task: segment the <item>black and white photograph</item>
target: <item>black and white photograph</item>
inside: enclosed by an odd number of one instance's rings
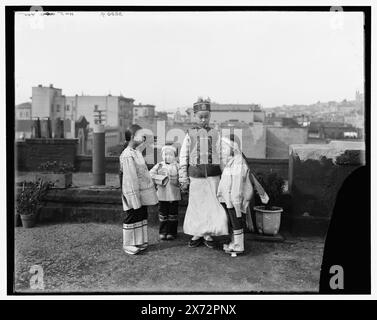
[[[332,6],[322,7],[199,7],[108,7],[104,6],[6,6],[7,76],[7,183],[14,193],[8,196],[7,213],[8,235],[8,295],[90,294],[178,294],[371,294],[370,173],[370,100],[371,7]]]

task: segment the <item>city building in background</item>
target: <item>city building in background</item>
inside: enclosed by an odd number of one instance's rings
[[[134,99],[121,96],[116,96],[108,95],[104,96],[76,95],[75,96],[67,97],[66,106],[68,112],[72,110],[71,118],[75,121],[78,119],[77,117],[84,115],[89,124],[89,132],[91,132],[95,124],[102,124],[105,126],[106,134],[105,134],[107,146],[110,146],[118,144],[124,140],[124,132],[133,122],[133,106]],[[87,151],[91,150],[90,146],[88,146]],[[89,134],[88,141],[90,141],[90,136]]]
[[[219,129],[228,129],[237,132],[241,132],[242,147],[246,156],[250,158],[289,158],[289,145],[310,143],[325,144],[333,140],[362,140],[364,136],[364,95],[356,90],[355,99],[351,101],[344,100],[340,101],[318,102],[311,105],[293,105],[264,109],[258,104],[232,104],[211,103],[211,125]],[[56,119],[64,119],[64,137],[80,139],[80,154],[91,154],[93,130],[95,124],[100,123],[105,126],[105,139],[107,155],[117,155],[123,148],[125,130],[132,124],[138,124],[143,128],[151,130],[156,140],[157,121],[164,121],[167,140],[176,142],[178,146],[183,134],[195,124],[193,109],[188,107],[185,114],[178,108],[174,111],[155,110],[157,106],[149,104],[134,104],[135,99],[122,96],[104,95],[82,95],[66,96],[62,94],[62,89],[56,88],[51,84],[47,86],[38,85],[32,88],[32,101],[23,103],[16,106],[16,139],[23,139],[31,137],[32,120],[37,118],[44,119],[51,118],[53,127]]]
[[[16,105],[16,107],[15,118],[18,120],[31,120],[32,115],[31,114],[32,106],[30,102],[26,102]]]
[[[16,106],[16,138],[21,139],[31,137],[31,124],[33,119],[45,119],[49,118],[51,121],[53,134],[55,130],[54,126],[55,120],[60,119],[64,120],[64,130],[66,138],[70,138],[77,137],[76,126],[75,124],[83,115],[88,125],[89,134],[92,130],[94,125],[98,123],[104,124],[107,132],[106,137],[107,146],[117,145],[124,140],[124,132],[133,122],[133,117],[134,99],[121,96],[104,95],[100,96],[84,95],[66,96],[62,94],[62,89],[56,88],[51,84],[48,86],[39,85],[32,88],[32,92],[31,103],[27,102]],[[90,139],[91,135],[87,134],[86,140],[89,145],[84,149],[90,152]],[[145,106],[149,110],[151,106]]]
[[[27,102],[16,105],[15,112],[15,139],[21,139],[30,138],[31,136],[31,119],[32,105],[30,102]]]
[[[211,103],[211,117],[210,122],[214,124],[215,123],[221,123],[227,121],[242,122],[249,123],[260,122],[264,122],[265,115],[264,112],[259,105],[255,104],[227,104]],[[191,122],[195,122],[193,109],[189,107],[186,111]]]
[[[96,123],[100,121],[105,125],[115,127],[126,127],[132,124],[133,111],[134,103],[134,99],[128,98],[122,96],[102,95],[104,96],[84,95],[66,96],[62,94],[62,89],[55,88],[51,83],[49,87],[45,87],[41,85],[32,88],[32,118],[45,118],[49,117],[52,120],[59,118],[77,121],[80,116],[85,115],[91,127]],[[100,119],[95,118],[99,111],[102,116]]]
[[[133,115],[132,113],[134,123],[137,123],[137,120],[140,118],[144,118],[153,119],[155,116],[155,107],[156,106],[147,104],[148,105],[144,105],[140,103],[137,105],[133,105],[132,111],[133,109]]]
[[[65,97],[62,93],[62,89],[56,88],[51,84],[47,87],[41,85],[41,84],[36,87],[32,87],[32,118],[39,118],[41,119],[45,118],[49,118],[53,120],[57,118],[65,119]]]

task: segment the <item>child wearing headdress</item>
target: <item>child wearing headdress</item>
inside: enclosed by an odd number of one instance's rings
[[[161,240],[171,240],[175,239],[177,235],[178,217],[178,209],[181,198],[180,186],[178,181],[179,165],[176,159],[177,155],[177,149],[172,145],[166,145],[161,148],[162,161],[158,163],[150,170],[150,174],[157,188],[157,195],[159,202],[159,219],[160,223],[159,234]]]
[[[226,253],[244,253],[244,234],[242,218],[242,214],[246,213],[251,199],[253,195],[253,187],[249,175],[250,171],[246,161],[241,151],[238,137],[231,133],[230,137],[221,137],[221,158],[225,166],[223,170],[218,188],[217,195],[220,202],[226,211],[228,219],[229,227],[231,236],[231,240],[229,244],[224,244],[223,248]]]
[[[193,105],[193,109],[196,122],[195,126],[189,129],[182,143],[179,160],[180,167],[179,174],[179,181],[183,192],[189,192],[188,204],[183,225],[183,232],[192,236],[188,245],[191,249],[203,244],[209,248],[216,249],[216,243],[212,236],[217,236],[228,235],[228,227],[226,213],[219,201],[216,194],[221,175],[220,158],[216,148],[220,139],[220,132],[214,128],[210,128],[211,106],[210,98],[206,99],[199,98]]]

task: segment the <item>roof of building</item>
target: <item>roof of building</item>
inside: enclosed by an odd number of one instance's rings
[[[273,116],[267,116],[269,117],[265,117],[267,118],[265,119],[267,123],[280,122],[283,120],[283,117]]]
[[[107,95],[89,95],[83,94],[79,95],[78,94],[74,95],[66,95],[68,96],[63,95],[62,94],[63,98],[65,96],[67,98],[65,99],[73,100],[77,98],[78,99],[102,99],[109,98],[121,100],[133,103],[135,100],[133,98],[123,97],[125,96]]]
[[[124,100],[128,102],[133,102],[136,100],[132,98],[125,97],[122,95],[118,96],[118,97],[120,100]]]
[[[258,111],[262,111],[260,105],[256,104],[225,104],[211,103],[211,112],[243,112]],[[186,113],[189,113],[193,111],[193,107],[190,107],[186,109]]]
[[[19,109],[31,109],[32,105],[31,102],[26,102],[16,105],[16,108]]]
[[[211,112],[216,111],[261,111],[261,109],[259,105],[255,104],[223,104],[211,103]]]
[[[140,103],[136,105],[133,106],[136,107],[144,107],[151,108],[155,108],[155,105],[146,104],[142,104]]]
[[[244,122],[236,121],[228,121],[230,120],[223,122],[219,124],[218,123],[219,128],[227,128],[231,127],[240,128],[250,127],[250,124]]]
[[[317,121],[313,121],[310,123],[310,127],[313,128],[317,128],[321,127],[328,128],[332,128],[336,127],[340,128],[349,127],[350,125],[342,123],[343,122],[330,122],[326,121],[322,122]]]

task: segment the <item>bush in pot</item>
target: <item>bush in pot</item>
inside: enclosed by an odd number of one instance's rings
[[[72,172],[74,171],[74,167],[71,163],[67,163],[63,161],[48,161],[41,164],[38,168],[39,171],[36,176],[37,179],[41,179],[45,181],[53,183],[55,188],[66,188],[72,185]]]
[[[27,228],[34,227],[36,220],[38,211],[40,208],[43,197],[47,192],[52,185],[50,182],[43,182],[42,180],[38,180],[34,182],[28,182],[24,181],[22,184],[22,189],[18,194],[16,200],[16,213],[20,215],[23,227]]]
[[[274,172],[266,173],[258,172],[256,174],[256,178],[260,183],[263,187],[269,197],[268,203],[263,205],[254,206],[256,222],[258,232],[267,235],[276,235],[279,231],[280,228],[281,214],[283,212],[283,208],[279,207],[278,204],[282,196],[284,189],[285,181],[278,174]]]

